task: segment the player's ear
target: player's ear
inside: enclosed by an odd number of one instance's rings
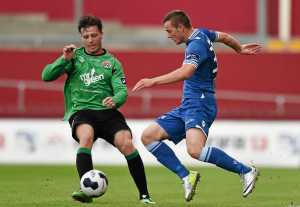
[[[183,24],[179,23],[177,27],[177,30],[181,32],[184,31],[185,28]]]

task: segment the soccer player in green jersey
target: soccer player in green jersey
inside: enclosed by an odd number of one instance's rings
[[[64,74],[68,75],[64,86],[65,110],[65,114],[64,119],[69,121],[72,131],[72,136],[80,145],[77,152],[76,163],[77,170],[80,178],[88,171],[93,168],[91,149],[95,140],[100,137],[116,147],[125,157],[127,161],[130,173],[139,191],[140,201],[147,204],[153,204],[148,192],[146,179],[143,162],[137,150],[133,145],[131,131],[126,122],[124,116],[116,109],[124,104],[127,98],[127,90],[125,78],[121,63],[112,55],[102,47],[102,38],[103,36],[101,20],[93,16],[84,16],[79,20],[78,29],[84,47],[78,48],[72,44],[64,47],[62,51],[62,56],[57,59],[51,64],[46,65],[42,73],[42,79],[45,81],[52,81]],[[93,202],[92,198],[86,195],[81,191],[77,191],[72,194],[73,199],[83,202]]]

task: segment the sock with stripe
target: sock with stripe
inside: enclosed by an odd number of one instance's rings
[[[77,152],[76,161],[76,165],[78,173],[80,178],[87,172],[93,169],[93,166],[91,154],[91,149],[82,147],[80,147]]]
[[[149,197],[149,193],[148,193],[146,177],[143,163],[141,158],[137,150],[132,153],[126,156],[125,157],[127,161],[128,167],[131,175],[138,189],[140,199],[145,196],[148,197]]]
[[[215,147],[204,147],[198,159],[204,162],[214,164],[219,167],[226,170],[239,174],[244,174],[251,171],[251,168],[239,162],[230,156],[220,149]]]
[[[170,170],[174,172],[177,176],[181,178],[181,179],[189,175],[189,171],[183,166],[179,159],[178,159],[173,151],[168,145],[161,141],[154,141],[146,146],[147,150],[153,154],[161,164],[162,164]]]

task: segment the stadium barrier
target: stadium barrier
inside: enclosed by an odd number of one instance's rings
[[[0,116],[5,117],[61,117],[64,111],[63,102],[63,83],[45,83],[41,81],[10,80],[0,79],[0,93],[5,94],[5,99],[0,100]],[[296,95],[269,93],[256,92],[233,90],[217,90],[217,95],[219,106],[219,111],[218,116],[222,118],[251,118],[280,119],[285,118],[296,119],[300,119],[300,112],[299,108],[300,102],[300,96]],[[134,118],[144,118],[156,116],[168,110],[178,104],[181,97],[181,91],[177,89],[148,89],[135,93],[129,92],[129,98],[126,104],[121,108],[127,117]],[[154,103],[160,103],[159,105]]]
[[[270,167],[285,167],[300,168],[300,134],[299,121],[280,121],[276,122],[272,121],[216,121],[210,131],[210,135],[208,141],[208,145],[216,146],[221,148],[231,155],[246,163]],[[71,134],[69,124],[60,120],[48,119],[0,119],[0,164],[11,164],[15,163],[22,164],[70,164],[75,162],[75,157],[78,146],[76,142],[71,138]],[[126,163],[124,157],[115,149],[102,139],[98,140],[93,148],[93,161],[97,164],[109,164],[118,165]],[[148,151],[141,144],[140,137],[142,130],[152,121],[148,120],[134,120],[132,119],[127,122],[133,131],[134,143],[137,147],[144,161],[148,165],[157,165],[158,163]],[[200,162],[193,160],[187,155],[184,140],[176,146],[170,142],[167,142],[175,151],[185,164],[192,165],[200,165]]]

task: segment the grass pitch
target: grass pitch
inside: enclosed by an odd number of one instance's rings
[[[162,167],[150,167],[146,166],[146,170],[149,190],[153,199],[158,203],[154,206],[161,207],[172,207],[185,206],[194,207],[198,206],[203,207],[239,207],[243,206],[248,207],[300,207],[300,169],[260,169],[261,174],[254,193],[247,198],[242,198],[241,193],[241,184],[238,176],[215,167],[209,168],[198,168],[192,167],[191,169],[200,171],[202,177],[195,196],[191,202],[186,203],[183,198],[183,190],[179,179],[172,173]],[[139,203],[137,191],[126,166],[96,166],[95,168],[105,172],[108,176],[109,184],[108,190],[104,196],[94,200],[92,204],[84,204],[73,201],[70,195],[74,190],[78,190],[79,182],[76,171],[75,166],[36,166],[0,165],[0,207],[65,207],[88,206],[125,207],[145,206]]]

